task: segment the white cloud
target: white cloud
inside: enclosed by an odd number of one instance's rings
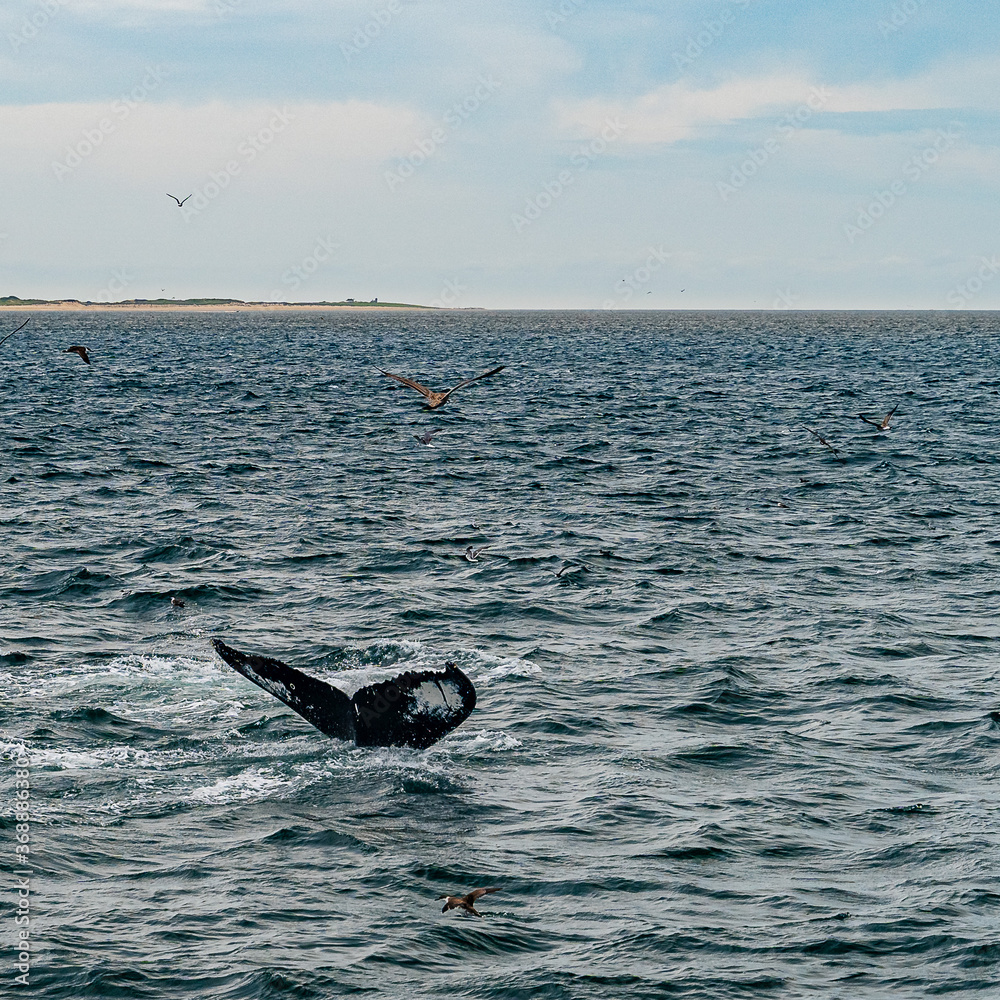
[[[663,85],[630,100],[554,101],[557,128],[577,136],[598,134],[608,119],[622,119],[628,125],[623,144],[670,144],[692,137],[699,129],[769,114],[776,118],[803,105],[827,112],[881,112],[950,109],[1000,110],[1000,65],[993,60],[941,64],[913,78],[844,85],[828,85],[799,73],[777,73],[756,77],[729,80],[710,88],[699,89],[686,80]]]
[[[694,89],[686,80],[665,85],[630,101],[612,101],[597,99],[576,102],[556,101],[557,126],[562,130],[583,135],[599,134],[608,119],[623,119],[627,125],[624,142],[640,144],[676,142],[690,137],[701,126],[725,123],[739,118],[756,117],[768,109],[801,102],[810,96],[810,84],[801,77],[783,76],[729,81],[710,89]]]
[[[995,111],[1000,110],[1000,65],[994,60],[970,60],[966,61],[949,61],[938,64],[921,74],[910,78],[835,87],[829,110],[859,112],[905,110],[925,110],[959,108]]]

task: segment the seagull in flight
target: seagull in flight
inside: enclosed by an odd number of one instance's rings
[[[91,364],[88,353],[85,347],[78,345],[73,345],[63,351],[63,353],[77,353],[88,365]]]
[[[182,200],[171,194],[167,193],[167,196],[170,197],[177,203],[178,207],[183,207],[183,205],[192,195],[190,194]]]
[[[470,545],[466,549],[464,555],[465,559],[470,562],[478,561],[478,556],[490,546],[486,545],[476,548]]]
[[[883,431],[889,428],[890,419],[898,408],[898,402],[884,417],[881,422],[878,423],[858,413],[858,418],[875,427],[878,431]]]
[[[452,393],[480,379],[494,375],[507,367],[502,365],[491,370],[463,381],[445,392],[436,392],[409,378],[391,373],[375,366],[381,373],[417,391],[427,399],[427,409],[434,409],[444,404]]]
[[[481,913],[475,909],[474,903],[484,895],[498,891],[498,887],[477,888],[463,897],[444,895],[437,897],[438,900],[445,898],[446,902],[442,909],[443,913],[455,908],[461,908],[476,916],[481,917]]]
[[[0,346],[22,329],[30,322],[30,317],[19,326],[13,331],[1,340],[0,341]]]

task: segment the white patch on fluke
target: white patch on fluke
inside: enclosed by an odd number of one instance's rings
[[[437,683],[431,679],[423,682],[410,692],[410,709],[421,716],[438,716],[445,719],[449,718],[462,707],[462,700],[458,691],[452,683]],[[453,696],[450,701],[448,695]]]
[[[286,703],[290,700],[297,701],[294,690],[289,690],[285,683],[275,680],[266,678],[255,672],[256,683],[273,696]]]

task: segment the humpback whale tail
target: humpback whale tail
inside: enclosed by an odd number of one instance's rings
[[[476,695],[471,680],[452,663],[446,663],[443,669],[404,672],[393,679],[362,687],[351,697],[331,685],[272,658],[239,652],[218,639],[211,639],[214,648],[227,664],[287,705],[326,735],[355,742],[359,746],[408,746],[420,749],[430,746],[464,721],[475,707]]]

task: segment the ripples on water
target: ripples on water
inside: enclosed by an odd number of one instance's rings
[[[33,772],[34,996],[55,997],[731,997],[995,995],[1000,944],[996,782],[1000,731],[996,652],[1000,532],[998,320],[987,314],[108,314],[41,314],[2,350],[0,658],[2,748],[29,748]],[[387,667],[458,661],[480,691],[474,716],[431,750],[358,749],[327,739],[217,661],[207,643],[211,635],[353,683]],[[371,368],[375,363],[443,387],[498,362],[507,370],[461,391],[436,413]],[[503,887],[482,902],[483,920],[441,913],[434,896],[482,884]],[[880,415],[900,402],[890,433],[877,434],[854,415]],[[89,346],[93,367],[57,352],[71,342]],[[841,462],[806,432],[811,426],[839,449]],[[465,547],[489,544],[476,564],[463,559]],[[413,437],[440,426],[431,448]],[[4,761],[5,802],[14,776]]]

